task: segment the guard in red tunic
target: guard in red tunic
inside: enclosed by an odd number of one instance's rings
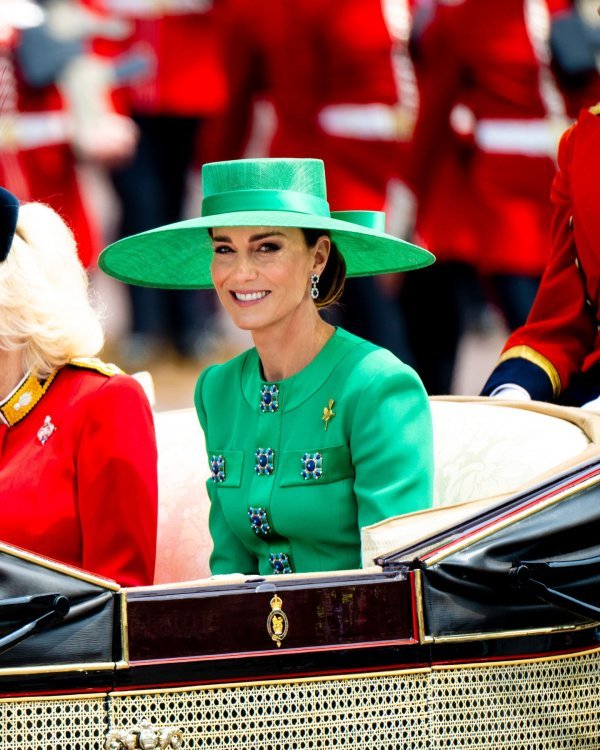
[[[485,0],[438,0],[434,17],[421,39],[419,74],[420,109],[406,173],[408,181],[418,195],[426,194],[430,183],[436,179],[438,162],[445,140],[438,137],[446,127],[453,108],[458,103],[469,106],[474,118],[473,138],[474,147],[470,171],[470,220],[477,237],[477,268],[491,282],[510,329],[525,321],[548,255],[548,228],[551,218],[548,197],[555,170],[554,161],[558,137],[566,125],[564,102],[550,69],[549,33],[551,14],[562,0],[507,0],[493,5]]]
[[[402,147],[406,148],[416,116],[418,95],[414,73],[408,51],[411,17],[410,0],[334,0],[326,4],[318,0],[266,0],[258,5],[248,0],[230,0],[230,11],[224,23],[225,62],[231,93],[228,108],[218,126],[212,158],[236,158],[243,155],[251,117],[251,99],[262,96],[273,102],[276,118],[275,132],[269,146],[269,156],[323,158],[326,166],[331,207],[358,205],[374,210],[385,209],[388,183],[402,167]],[[270,30],[268,43],[263,36],[267,26]]]
[[[598,194],[597,177],[600,169],[600,107],[581,111],[579,119],[562,137],[559,150],[559,170],[552,186],[552,201],[554,206],[551,255],[530,315],[525,325],[513,333],[507,341],[499,362],[483,389],[483,395],[532,398],[538,400],[555,401],[580,406],[600,397],[600,242],[598,231]]]
[[[154,571],[157,518],[157,454],[151,408],[138,381],[92,356],[102,346],[102,331],[87,297],[85,272],[77,259],[75,243],[65,225],[51,208],[38,204],[20,206],[14,195],[0,188],[0,496],[2,500],[0,540],[112,579],[127,586],[152,583]]]

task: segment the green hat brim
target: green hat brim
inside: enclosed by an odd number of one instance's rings
[[[427,250],[387,234],[343,220],[294,212],[253,210],[227,213],[191,219],[164,226],[124,238],[108,246],[99,256],[99,266],[107,274],[129,284],[168,289],[208,289],[213,287],[210,269],[213,254],[212,241],[207,231],[211,227],[240,226],[290,227],[327,230],[345,259],[348,278],[418,269],[434,263],[435,257]]]

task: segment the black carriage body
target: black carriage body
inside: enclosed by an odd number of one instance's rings
[[[217,580],[124,590],[108,582],[6,547],[0,553],[1,597],[8,606],[0,617],[0,750],[54,747],[119,750],[124,747],[305,748],[399,748],[494,747],[543,748],[600,747],[600,564],[600,464],[597,460],[424,541],[378,559],[378,568],[334,574]],[[10,646],[11,637],[45,612],[15,598],[61,595],[69,600],[69,612],[44,621],[38,630]]]

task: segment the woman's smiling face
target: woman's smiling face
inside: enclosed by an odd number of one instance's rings
[[[310,297],[310,276],[314,273],[321,274],[327,260],[330,244],[329,239],[324,236],[319,239],[314,247],[308,247],[301,229],[287,227],[215,227],[211,233],[214,253],[211,267],[213,282],[221,303],[239,328],[252,331],[262,329],[287,320],[291,321],[306,306],[307,311],[315,306]]]

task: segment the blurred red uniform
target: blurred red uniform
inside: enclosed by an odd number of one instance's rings
[[[18,42],[18,33],[16,29],[0,22],[0,184],[22,200],[30,200],[29,187],[19,149],[14,137],[15,120],[18,116],[17,104],[18,99],[13,56],[15,47]]]
[[[397,175],[403,160],[402,151],[410,135],[418,101],[415,79],[407,49],[410,27],[408,0],[335,0],[325,3],[315,0],[268,0],[258,5],[247,0],[234,0],[224,30],[231,93],[230,106],[217,134],[214,158],[236,158],[243,154],[253,98],[261,94],[273,103],[277,120],[276,128],[269,150],[269,156],[322,158],[325,162],[331,209],[358,208],[380,210],[384,208],[389,179]],[[263,34],[267,27],[269,31],[268,41]]]
[[[600,170],[600,117],[584,109],[576,124],[562,136],[559,152],[559,170],[553,184],[552,197],[554,207],[552,252],[527,324],[514,332],[506,343],[499,363],[484,387],[483,395],[489,395],[503,385],[514,384],[524,388],[532,398],[540,400],[561,400],[578,406],[600,396],[600,243],[598,229],[598,195],[597,176]]]
[[[149,585],[153,579],[156,543],[157,505],[156,448],[151,410],[143,391],[132,377],[121,375],[110,376],[85,366],[66,365],[49,383],[41,383],[31,375],[0,404],[0,494],[3,504],[0,540],[116,580],[123,585]]]
[[[518,274],[535,277],[542,273],[548,252],[549,192],[555,169],[556,132],[566,120],[564,103],[550,71],[548,42],[549,38],[550,4],[542,0],[508,0],[491,6],[486,0],[458,0],[454,2],[439,2],[433,19],[421,40],[420,92],[421,104],[410,156],[407,179],[418,195],[427,194],[427,184],[435,175],[441,147],[439,132],[448,121],[452,108],[459,102],[467,104],[475,118],[473,159],[470,167],[471,193],[471,219],[478,241],[477,263],[484,274]]]
[[[38,89],[28,85],[21,78],[19,84],[19,110],[22,118],[28,118],[33,127],[27,129],[32,139],[29,145],[25,143],[21,146],[20,156],[27,178],[30,200],[46,203],[59,213],[71,229],[77,241],[79,257],[84,266],[89,267],[94,264],[102,246],[99,228],[96,218],[85,202],[76,170],[76,158],[73,152],[67,121],[68,115],[63,97],[54,83]]]
[[[91,9],[132,22],[131,34],[122,42],[95,41],[95,49],[113,56],[134,50],[151,58],[154,62],[152,73],[142,77],[128,88],[128,105],[133,112],[151,115],[171,115],[195,117],[211,116],[222,111],[227,99],[227,84],[221,58],[220,9],[221,3],[208,0],[193,2],[169,0],[153,10],[153,5],[125,0],[83,0]]]

